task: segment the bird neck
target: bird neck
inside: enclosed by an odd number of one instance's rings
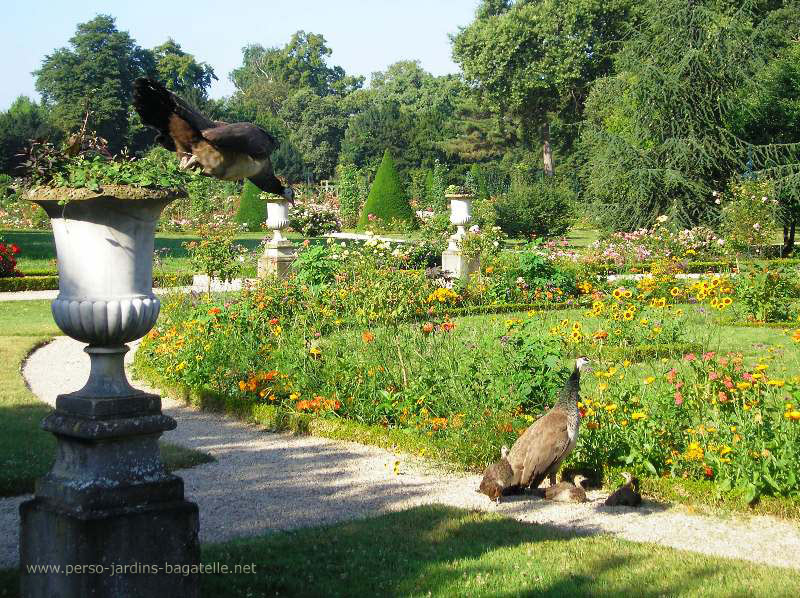
[[[556,406],[566,409],[569,412],[578,412],[577,404],[579,397],[580,373],[577,367],[576,367],[566,383],[556,404]]]

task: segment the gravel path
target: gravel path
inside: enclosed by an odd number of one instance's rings
[[[604,492],[589,492],[590,501],[583,504],[560,504],[516,496],[497,506],[475,491],[481,476],[441,472],[419,459],[368,446],[317,438],[272,433],[219,415],[200,412],[165,399],[165,411],[178,420],[178,429],[164,435],[168,441],[212,453],[218,461],[182,471],[187,497],[200,505],[202,542],[220,541],[272,531],[333,522],[433,503],[497,512],[521,521],[551,524],[578,533],[609,533],[628,540],[657,543],[680,549],[800,569],[800,527],[768,517],[722,519],[690,514],[680,507],[669,508],[646,502],[641,509],[603,507]],[[33,353],[23,371],[33,391],[44,401],[53,404],[57,392],[80,388],[88,375],[88,358],[81,352],[82,345],[64,336]],[[18,505],[25,497],[0,499],[0,567],[13,566],[17,561]],[[397,461],[399,474],[393,471]]]

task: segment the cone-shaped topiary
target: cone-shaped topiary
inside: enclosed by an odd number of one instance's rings
[[[394,221],[402,221],[413,222],[413,212],[395,167],[391,155],[387,148],[385,152],[364,206],[358,224],[359,229],[363,229],[368,226],[370,214],[388,224]]]
[[[266,219],[266,203],[260,198],[261,190],[248,180],[246,180],[241,194],[238,208],[234,219],[236,223],[245,224],[248,231],[255,232],[262,230],[262,226]]]

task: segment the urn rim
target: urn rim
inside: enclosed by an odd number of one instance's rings
[[[102,185],[97,192],[87,188],[43,186],[34,187],[27,192],[24,198],[29,201],[36,203],[50,203],[82,201],[101,199],[114,200],[122,202],[141,201],[165,201],[188,197],[186,189],[174,187],[140,187],[132,185],[108,184]]]

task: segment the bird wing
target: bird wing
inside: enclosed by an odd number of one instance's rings
[[[522,472],[520,479],[520,486],[538,486],[547,474],[554,464],[558,463],[564,456],[569,443],[567,430],[568,422],[566,414],[560,411],[551,410],[530,427],[517,442],[521,442],[520,450],[524,451],[524,458]]]
[[[235,123],[231,124],[225,124],[201,130],[202,137],[220,149],[225,149],[246,154],[254,158],[262,159],[268,157],[278,145],[274,137],[259,127],[250,123]]]

